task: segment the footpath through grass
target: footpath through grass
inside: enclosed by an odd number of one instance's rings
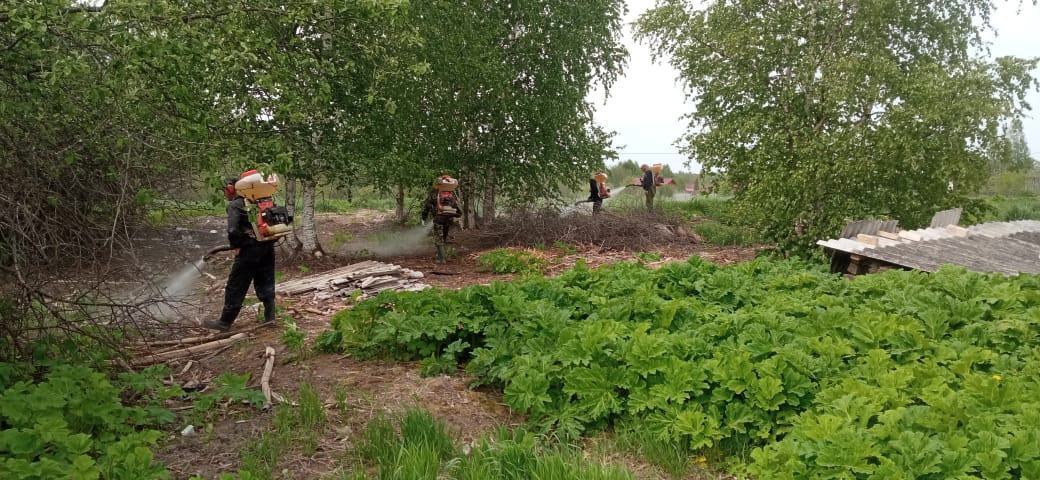
[[[724,268],[695,259],[652,270],[631,262],[592,270],[579,266],[555,278],[533,278],[454,291],[432,290],[415,293],[384,293],[336,316],[329,335],[355,355],[431,361],[441,366],[461,364],[482,383],[501,388],[509,406],[530,416],[533,428],[567,440],[605,429],[636,440],[642,450],[678,450],[672,459],[704,454],[734,471],[762,478],[1039,478],[1040,467],[1040,279],[1034,276],[1007,278],[946,269],[934,274],[893,271],[848,281],[801,263],[760,260]]]

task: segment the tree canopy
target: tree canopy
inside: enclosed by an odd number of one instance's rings
[[[1021,114],[1025,91],[1036,83],[1029,74],[1037,61],[1012,58],[986,59],[981,33],[995,5],[991,0],[957,0],[939,3],[814,0],[806,2],[762,1],[710,1],[694,6],[682,0],[661,0],[638,21],[638,33],[677,68],[693,102],[689,131],[682,140],[686,152],[710,171],[723,173],[735,191],[738,210],[746,221],[763,229],[767,237],[789,248],[807,248],[815,239],[836,234],[845,219],[872,216],[895,218],[910,226],[922,224],[938,209],[959,205],[983,183],[987,154],[1007,141],[1000,133],[1009,120]]]
[[[151,198],[183,186],[181,179],[205,177],[213,179],[254,166],[265,166],[299,182],[304,192],[303,233],[313,230],[313,191],[318,182],[390,188],[427,187],[434,173],[445,171],[464,177],[466,197],[493,205],[495,193],[517,198],[557,194],[561,178],[597,167],[609,153],[609,135],[594,124],[586,96],[596,83],[608,87],[621,70],[626,53],[620,42],[622,0],[600,0],[578,4],[559,0],[507,3],[486,0],[413,2],[394,0],[325,0],[310,2],[219,0],[200,2],[121,0],[95,2],[39,1],[0,4],[0,181],[16,188],[0,196],[0,206],[12,213],[0,232],[4,260],[30,253],[39,259],[61,244],[93,246],[138,223]],[[69,211],[84,223],[85,242],[62,238]],[[306,250],[321,250],[314,238],[303,238]]]
[[[429,187],[430,173],[450,172],[462,178],[464,195],[492,202],[497,193],[522,201],[558,194],[562,179],[582,178],[609,156],[609,135],[594,124],[587,96],[595,84],[609,88],[623,67],[626,53],[619,40],[624,1],[602,0],[578,3],[558,0],[511,2],[467,0],[420,2],[410,5],[408,19],[424,41],[411,54],[429,69],[420,81],[402,84],[395,99],[398,137],[394,153],[424,167],[390,179],[412,186]]]

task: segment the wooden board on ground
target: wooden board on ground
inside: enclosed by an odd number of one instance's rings
[[[396,290],[417,291],[430,287],[420,281],[424,276],[421,272],[410,270],[397,265],[374,261],[365,261],[325,272],[297,279],[279,284],[277,288],[279,293],[292,296],[314,293],[315,299],[322,300],[349,295],[356,291],[360,290],[363,297],[372,295],[384,290]]]

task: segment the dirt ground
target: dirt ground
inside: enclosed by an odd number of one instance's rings
[[[336,473],[356,436],[374,416],[420,406],[444,421],[461,442],[469,442],[500,427],[518,427],[525,420],[505,406],[498,391],[468,388],[471,380],[463,373],[422,379],[417,364],[359,360],[339,355],[314,355],[295,359],[281,342],[282,326],[254,329],[246,339],[226,348],[186,361],[171,361],[172,383],[206,385],[222,372],[251,373],[250,386],[259,386],[266,346],[275,348],[276,365],[270,382],[273,391],[291,399],[303,383],[313,386],[325,401],[329,422],[314,456],[288,455],[279,466],[283,478],[323,478]],[[273,414],[238,405],[226,405],[219,417],[206,425],[192,425],[198,433],[184,437],[180,432],[190,420],[186,415],[173,425],[158,455],[177,479],[198,475],[208,479],[238,469],[240,451],[271,425]],[[457,288],[511,278],[481,271],[476,260],[482,249],[467,241],[466,232],[459,232],[453,241],[454,254],[446,265],[436,265],[429,248],[381,259],[424,273],[426,283],[443,288]],[[191,261],[201,251],[223,240],[222,218],[204,218],[155,236],[173,236],[157,242],[152,260],[175,266]],[[198,299],[184,316],[183,327],[175,336],[207,335],[195,322],[219,312],[223,285],[232,260],[227,254],[209,263],[204,270],[212,276],[203,279],[196,291]],[[341,243],[347,231],[353,239],[388,228],[385,213],[362,211],[348,215],[321,215],[321,241],[326,245]],[[754,258],[756,248],[727,248],[689,243],[664,246],[654,252],[662,256],[657,265],[697,255],[722,265]],[[310,341],[329,326],[330,316],[344,306],[338,302],[315,304],[280,297],[280,305],[288,310]],[[635,258],[637,252],[604,251],[595,247],[576,246],[576,251],[541,250],[537,252],[551,260],[550,275],[560,272],[582,259],[592,266]],[[291,259],[284,251],[279,260],[279,281],[310,275],[359,261],[364,254],[338,252],[317,260]],[[628,467],[641,478],[668,478],[662,471],[633,455],[616,452],[596,458]],[[236,329],[246,328],[257,322],[247,307],[236,324]],[[336,391],[346,392],[347,406],[343,410],[335,407]],[[176,410],[189,412],[190,403],[170,405]],[[140,252],[142,259],[150,254],[147,245]],[[709,475],[690,478],[716,478]]]

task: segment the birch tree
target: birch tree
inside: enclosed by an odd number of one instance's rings
[[[1036,84],[1030,75],[1036,59],[988,58],[982,35],[996,3],[989,0],[955,0],[940,2],[816,0],[797,2],[771,0],[687,2],[679,0],[661,0],[638,21],[639,36],[676,67],[693,103],[688,132],[680,141],[685,151],[708,171],[722,173],[735,190],[737,210],[743,218],[786,249],[808,251],[816,239],[836,235],[845,219],[875,216],[899,219],[905,228],[919,226],[939,209],[961,205],[985,180],[986,155],[1007,140],[998,132],[1022,112],[1024,92]]]

